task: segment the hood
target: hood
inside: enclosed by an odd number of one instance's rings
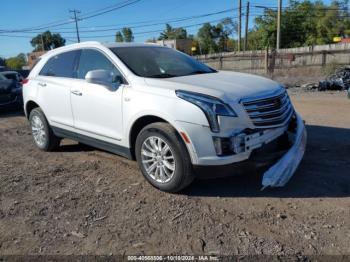
[[[271,93],[281,88],[281,85],[276,82],[266,78],[254,75],[235,72],[221,71],[215,73],[201,74],[179,77],[160,79],[145,78],[146,84],[151,86],[165,88],[175,90],[182,90],[210,95],[227,101],[238,100],[245,97],[258,96]]]

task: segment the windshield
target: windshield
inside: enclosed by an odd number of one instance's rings
[[[12,73],[8,73],[6,74],[3,75],[8,79],[15,80],[17,80],[16,74]]]
[[[141,77],[156,78],[166,78],[184,76],[196,74],[214,73],[216,71],[192,58],[182,53],[169,48],[153,46],[144,46],[142,47],[116,47],[111,49],[133,73]]]
[[[0,73],[0,80],[7,80],[7,78]]]

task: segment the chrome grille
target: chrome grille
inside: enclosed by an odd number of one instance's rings
[[[278,127],[286,124],[293,114],[294,110],[287,93],[284,89],[283,91],[273,95],[269,97],[250,99],[245,99],[241,101],[243,105],[250,118],[255,126],[261,128]]]

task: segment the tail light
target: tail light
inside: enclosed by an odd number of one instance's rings
[[[27,77],[26,79],[24,79],[21,81],[22,85],[26,84],[30,81],[29,80]]]

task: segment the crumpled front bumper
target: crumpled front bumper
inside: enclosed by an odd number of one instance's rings
[[[301,161],[304,155],[306,148],[307,135],[305,125],[303,121],[300,116],[296,114],[297,118],[297,128],[296,133],[294,137],[294,142],[290,149],[272,166],[264,173],[262,181],[263,189],[267,187],[282,187],[288,182],[295,172]]]

